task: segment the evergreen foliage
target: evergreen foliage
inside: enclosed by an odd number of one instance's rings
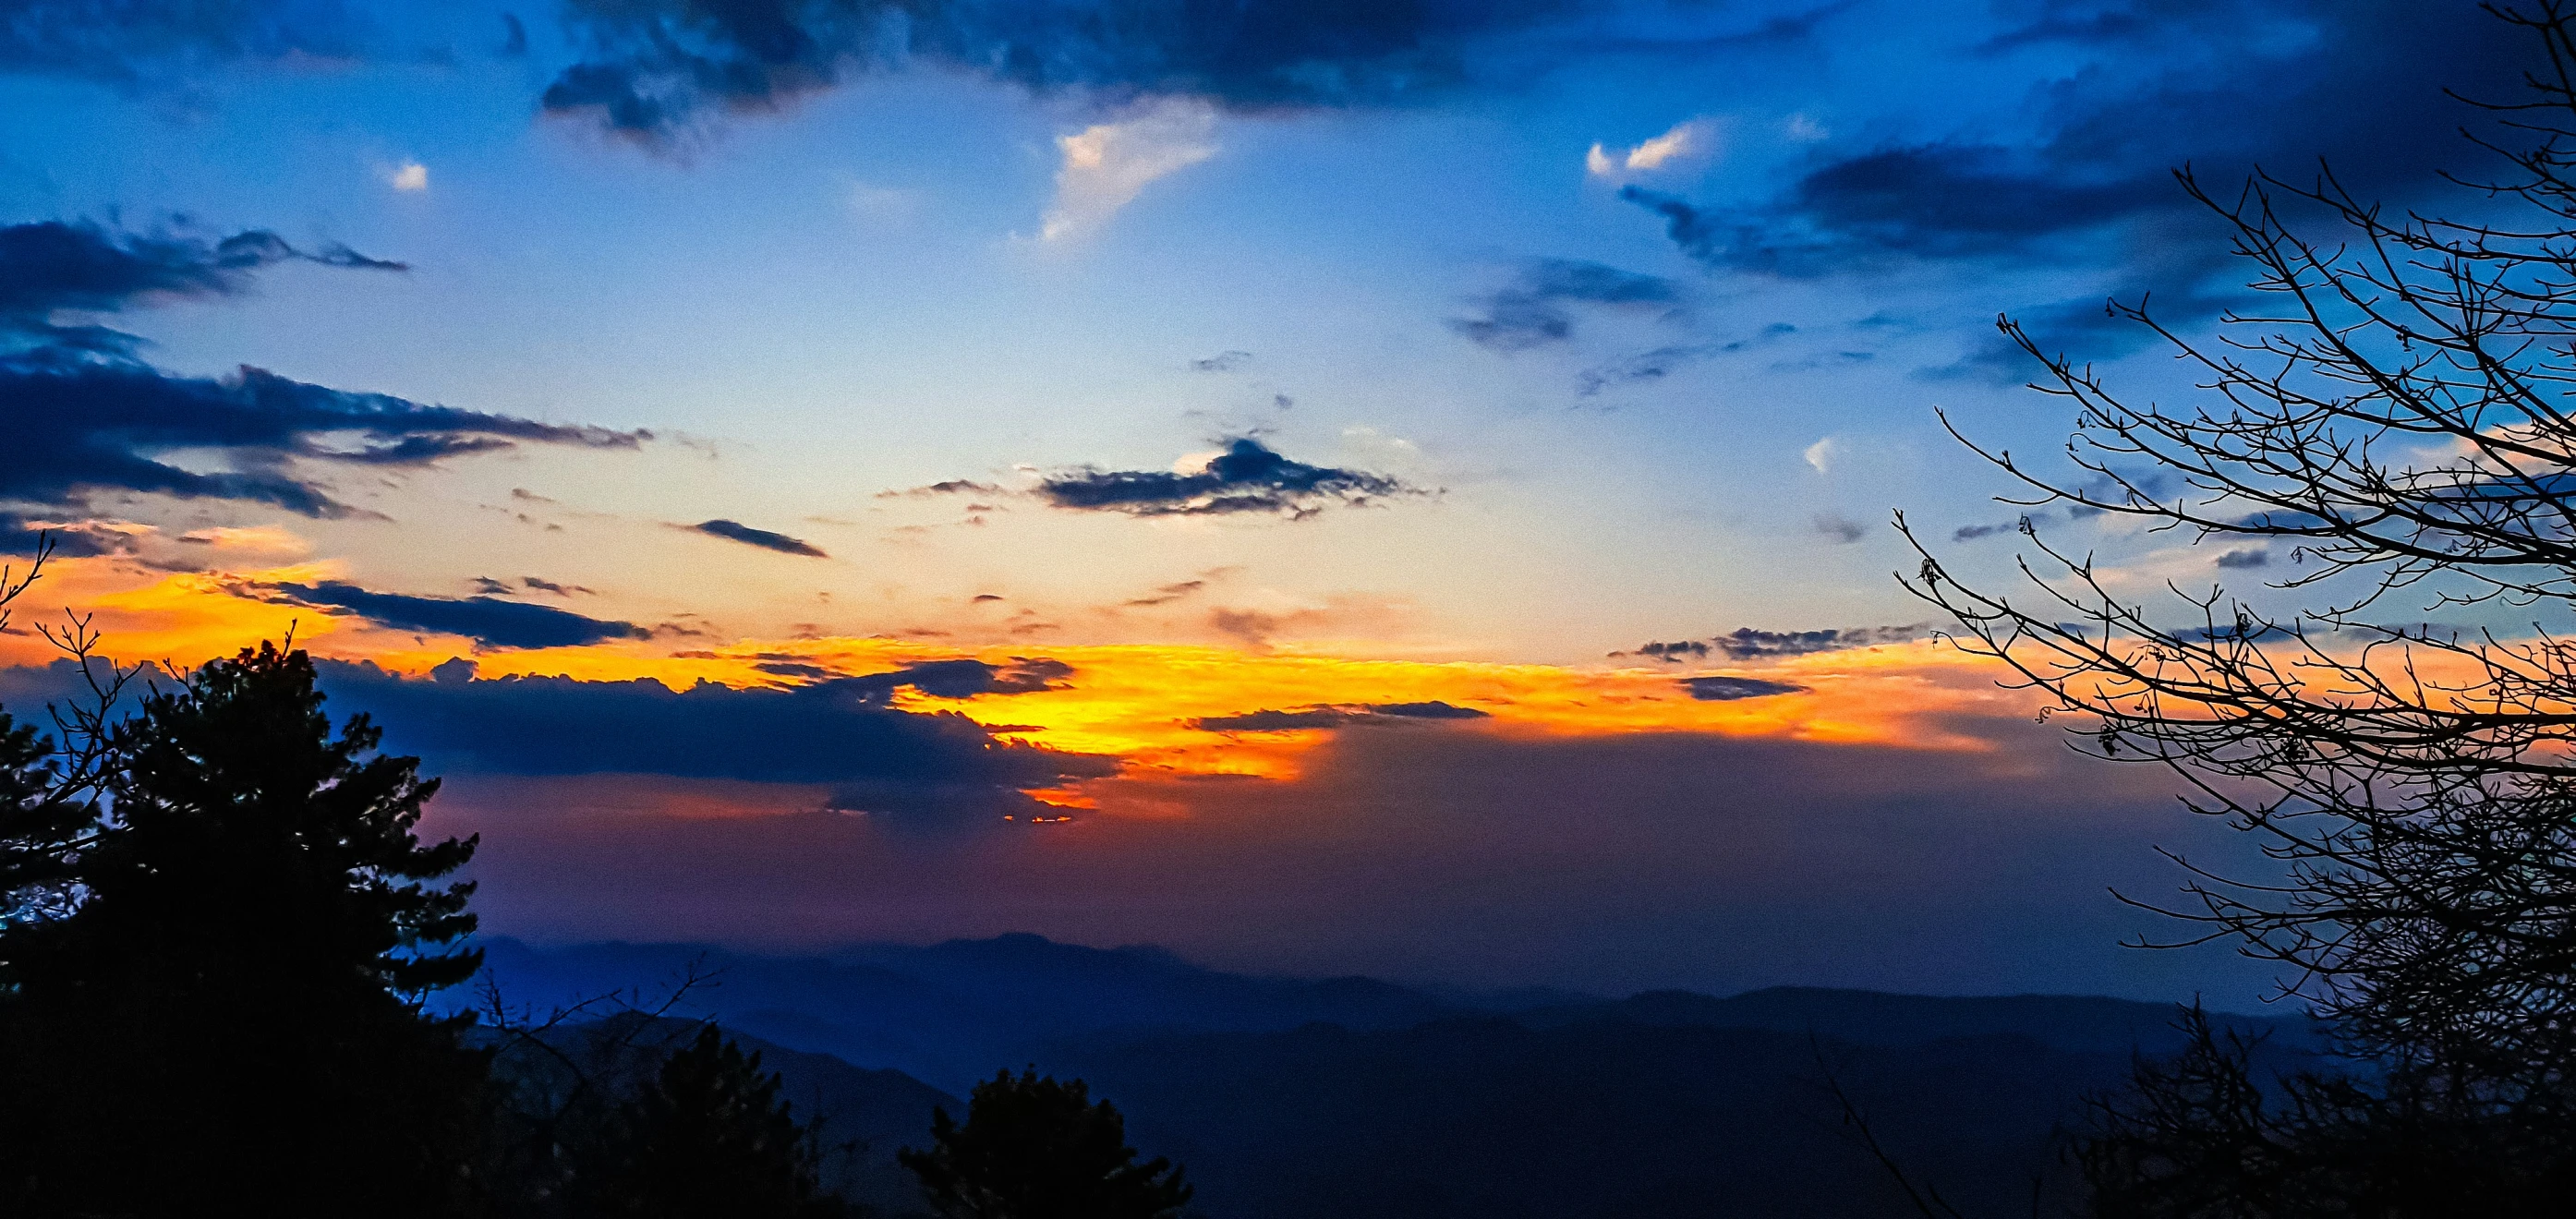
[[[272,1213],[453,1214],[473,1196],[486,1056],[460,1043],[464,1020],[429,1018],[418,999],[475,972],[480,954],[447,947],[473,929],[468,883],[435,884],[471,859],[473,839],[422,844],[412,832],[437,782],[418,777],[416,759],[378,755],[379,730],[359,715],[333,736],[309,658],[268,645],[200,668],[113,729],[100,799],[63,802],[32,780],[44,749],[21,728],[0,736],[10,780],[5,847],[13,884],[33,881],[53,899],[33,901],[14,889],[0,937],[0,1198],[17,1214],[184,1214],[256,1200]]]
[[[847,1213],[845,1205],[819,1191],[819,1148],[814,1132],[794,1117],[791,1104],[779,1098],[780,1077],[762,1073],[759,1053],[747,1053],[710,1023],[688,1045],[667,1056],[656,1075],[621,1105],[598,1143],[577,1164],[571,1190],[575,1215],[651,1219],[825,1219]]]
[[[1006,1070],[973,1088],[967,1121],[959,1125],[942,1108],[933,1115],[934,1146],[924,1152],[905,1148],[899,1159],[920,1178],[926,1198],[940,1219],[1166,1219],[1177,1215],[1193,1194],[1180,1169],[1162,1157],[1138,1164],[1136,1150],[1126,1145],[1123,1118],[1109,1101],[1092,1102],[1085,1082],[1039,1076],[1033,1068],[1016,1076]]]

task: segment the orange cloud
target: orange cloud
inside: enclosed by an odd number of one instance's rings
[[[1366,730],[1472,731],[1551,736],[1692,733],[1979,752],[1990,746],[1958,724],[2029,713],[2031,697],[1995,687],[1996,666],[1928,641],[1814,654],[1721,672],[1792,690],[1724,701],[1696,699],[1681,679],[1702,671],[1365,658],[1268,648],[1195,645],[959,646],[918,639],[842,638],[743,641],[696,650],[649,639],[477,655],[481,676],[556,675],[595,681],[657,680],[678,690],[705,681],[738,687],[786,684],[822,672],[845,675],[881,673],[924,662],[971,658],[1000,668],[1040,655],[1074,670],[1056,689],[944,699],[906,687],[895,697],[904,709],[957,711],[1002,736],[1065,751],[1119,755],[1131,780],[1228,776],[1290,780],[1329,729],[1211,732],[1194,723],[1264,711],[1436,702],[1486,713],[1483,719]],[[293,628],[314,652],[416,675],[471,649],[471,641],[385,631],[363,621],[232,596],[240,580],[307,581],[331,574],[318,563],[229,577],[149,573],[109,560],[75,560],[50,569],[43,601],[93,611],[117,657],[196,663]],[[50,659],[39,641],[17,635],[0,642],[0,661],[24,664]],[[1040,793],[1075,807],[1090,803],[1086,792]]]

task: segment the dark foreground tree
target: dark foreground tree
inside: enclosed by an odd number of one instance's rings
[[[821,1150],[814,1131],[796,1119],[790,1104],[779,1097],[780,1076],[761,1073],[758,1053],[748,1054],[710,1023],[688,1045],[668,1055],[657,1072],[610,1116],[590,1147],[575,1155],[568,1210],[582,1219],[826,1219],[848,1213],[843,1202],[822,1193],[818,1184]]]
[[[1926,551],[1915,587],[1966,626],[1966,645],[2000,659],[2078,718],[2078,745],[2109,759],[2167,765],[2188,782],[2192,807],[2257,839],[2278,873],[2231,878],[2197,870],[2176,915],[2196,925],[2186,941],[2223,939],[2282,967],[2287,991],[2327,1018],[2352,1071],[2275,1080],[2215,1040],[2174,1065],[2147,1068],[2085,1157],[2109,1215],[2563,1215],[2576,1189],[2576,647],[2567,632],[2576,599],[2576,74],[2576,5],[2538,0],[2488,10],[2532,34],[2541,71],[2488,111],[2503,121],[2474,140],[2501,164],[2494,182],[2463,183],[2451,217],[2389,212],[2346,191],[2327,169],[2301,184],[2262,174],[2230,196],[2182,183],[2221,219],[2271,307],[2228,316],[2220,340],[2192,340],[2138,304],[2113,308],[2168,339],[2204,395],[2188,407],[2125,394],[2006,323],[2004,332],[2047,365],[2041,388],[2078,406],[2069,475],[2050,475],[1997,450],[1988,455],[2069,520],[2122,519],[2233,555],[2226,569],[2280,571],[2264,604],[2306,600],[2297,612],[2267,613],[2214,588],[2179,603],[2129,600],[2081,548],[2049,544],[2029,517],[2031,591],[2015,597],[1965,586]],[[2490,629],[2387,624],[2449,613]]]
[[[51,882],[12,895],[0,944],[0,1213],[180,1216],[255,1206],[265,1214],[454,1214],[472,1195],[486,1056],[460,1044],[463,1021],[425,1015],[421,998],[473,974],[480,954],[444,948],[472,930],[467,884],[436,884],[470,859],[473,840],[421,844],[412,831],[437,782],[418,777],[415,759],[378,755],[379,730],[358,715],[334,737],[308,657],[267,646],[201,667],[113,728],[98,798],[80,803],[81,819],[15,815],[50,798],[20,795],[1,847],[17,865],[49,867]],[[5,735],[18,775],[26,774],[24,735]]]
[[[919,1178],[932,1209],[943,1219],[1165,1219],[1177,1215],[1193,1194],[1180,1169],[1162,1157],[1138,1164],[1136,1150],[1126,1144],[1123,1118],[1109,1101],[1091,1101],[1085,1082],[1040,1076],[1032,1069],[1015,1076],[1007,1070],[973,1088],[967,1122],[959,1125],[942,1109],[934,1111],[934,1145],[926,1151],[904,1148],[898,1158]]]

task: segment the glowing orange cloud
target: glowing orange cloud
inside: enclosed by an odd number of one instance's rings
[[[2025,714],[2030,698],[1994,687],[1996,667],[1937,643],[1896,644],[1798,657],[1734,673],[1794,690],[1728,701],[1695,699],[1679,679],[1704,670],[1374,659],[1193,645],[961,646],[883,638],[749,640],[698,650],[647,640],[476,655],[481,676],[558,675],[587,680],[653,679],[680,690],[703,680],[738,687],[789,684],[790,673],[873,674],[931,661],[973,659],[1001,668],[1038,656],[1073,668],[1057,688],[951,699],[901,689],[899,707],[960,712],[1003,737],[1068,751],[1116,755],[1136,777],[1233,775],[1291,779],[1324,730],[1209,732],[1198,721],[1266,711],[1438,702],[1485,713],[1485,718],[1445,725],[1450,730],[1578,736],[1670,732],[1981,751],[1987,743],[1949,727],[1952,720]],[[307,581],[329,575],[325,565],[278,568],[237,577],[168,574],[137,585],[135,569],[84,559],[58,565],[48,577],[48,600],[95,611],[114,655],[192,664],[296,627],[299,640],[322,654],[416,674],[472,649],[471,641],[392,632],[349,618],[234,596],[243,581]],[[22,636],[0,641],[0,662],[27,663],[47,660],[40,643]]]

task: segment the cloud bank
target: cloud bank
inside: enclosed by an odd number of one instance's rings
[[[261,229],[219,238],[120,235],[92,225],[41,222],[0,227],[0,434],[0,500],[75,510],[93,492],[133,492],[262,503],[314,517],[346,516],[354,511],[296,464],[420,468],[451,457],[506,449],[523,442],[590,448],[632,448],[651,434],[539,422],[309,384],[245,365],[230,378],[193,377],[164,372],[133,357],[140,341],[127,333],[64,315],[110,314],[167,300],[232,296],[247,290],[254,272],[288,261],[306,261],[339,268],[401,271],[405,265],[330,245],[306,252]],[[198,469],[163,459],[179,449],[216,454],[227,468]]]
[[[1423,493],[1418,489],[1390,476],[1306,464],[1288,459],[1247,436],[1228,441],[1225,449],[1198,472],[1076,470],[1042,480],[1036,493],[1051,506],[1076,510],[1120,512],[1139,516],[1277,514],[1302,519],[1335,505],[1359,506],[1390,497]]]

